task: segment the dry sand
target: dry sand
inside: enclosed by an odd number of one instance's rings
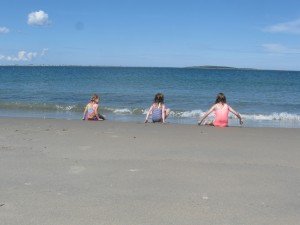
[[[300,225],[300,129],[260,128],[227,128],[223,129],[186,125],[103,122],[93,122],[58,120],[20,119],[12,119],[0,118],[0,225],[90,225],[94,224],[115,225],[166,225],[170,224],[187,225]]]

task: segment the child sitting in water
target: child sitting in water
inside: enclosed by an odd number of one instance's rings
[[[83,115],[83,120],[105,120],[104,116],[100,115],[98,112],[99,102],[99,98],[97,94],[94,94],[91,98],[89,103],[86,106]]]
[[[223,93],[219,93],[217,96],[215,103],[208,112],[205,113],[201,120],[199,120],[198,125],[201,125],[205,118],[214,111],[215,113],[215,117],[214,121],[208,122],[203,125],[208,125],[218,127],[227,127],[228,125],[228,118],[229,112],[231,112],[239,118],[239,121],[242,126],[243,122],[242,119],[239,113],[234,110],[227,104],[226,103],[226,98],[224,94]]]
[[[149,116],[152,114],[152,123],[159,122],[165,123],[165,121],[170,112],[170,109],[167,109],[164,103],[164,95],[160,93],[158,93],[155,95],[154,102],[150,108],[146,116],[145,123],[149,122],[148,121]]]

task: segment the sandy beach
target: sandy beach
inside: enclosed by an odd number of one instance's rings
[[[130,123],[70,121],[66,120],[18,119],[0,118],[0,225],[90,225],[94,224],[135,225],[164,225],[168,224],[189,225],[203,224],[208,225],[296,225],[300,222],[300,129],[262,128],[242,128],[236,127],[221,129],[191,125]]]

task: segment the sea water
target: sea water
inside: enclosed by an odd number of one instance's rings
[[[250,127],[285,127],[300,128],[300,72],[290,71],[246,70],[232,69],[171,68],[148,68],[114,67],[52,66],[0,66],[0,117],[27,117],[73,119],[81,119],[84,107],[93,93],[97,93],[100,97],[100,113],[105,115],[110,120],[143,122],[147,111],[153,101],[154,95],[159,92],[164,93],[166,106],[172,110],[168,119],[169,123],[196,124],[199,117],[212,106],[218,93],[222,92],[226,95],[228,104],[242,115],[244,119],[244,125]],[[234,115],[230,115],[230,125],[234,126],[238,125],[238,120]]]

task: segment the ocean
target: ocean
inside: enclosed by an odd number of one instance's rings
[[[68,66],[0,66],[0,117],[21,117],[50,118],[78,120],[82,118],[82,111],[93,93],[100,95],[100,112],[106,116],[108,120],[123,121],[143,122],[148,108],[152,103],[155,94],[159,92],[164,93],[166,106],[171,109],[171,114],[167,121],[171,123],[186,124],[197,124],[197,118],[212,106],[218,93],[222,92],[226,95],[228,104],[242,115],[245,127],[271,127],[300,128],[300,72],[290,71],[249,70],[235,69],[170,68],[110,67]],[[238,126],[238,119],[233,115],[230,115],[230,126]]]

